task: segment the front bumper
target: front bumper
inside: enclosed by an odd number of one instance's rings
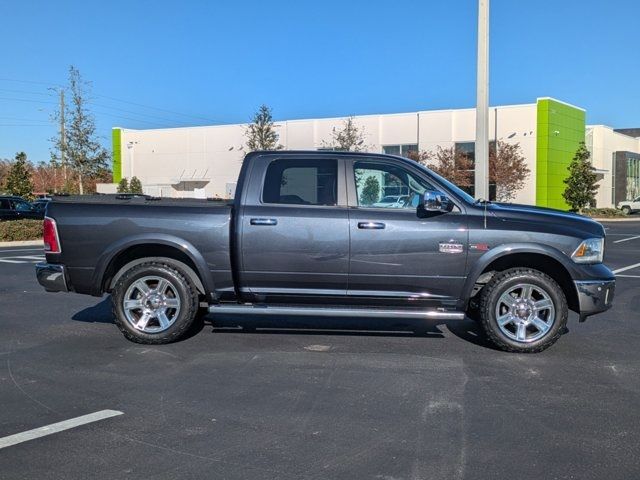
[[[62,265],[43,263],[38,263],[36,266],[36,274],[38,282],[49,292],[67,292],[69,291],[65,269],[66,268]]]
[[[615,292],[615,280],[591,280],[587,281],[575,281],[578,297],[580,321],[584,321],[587,317],[607,310],[611,307]]]

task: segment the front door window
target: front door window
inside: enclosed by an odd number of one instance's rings
[[[357,206],[362,207],[404,209],[416,209],[421,195],[427,190],[433,190],[432,186],[424,180],[415,176],[403,168],[389,164],[383,164],[363,161],[354,163],[354,175],[356,186]]]

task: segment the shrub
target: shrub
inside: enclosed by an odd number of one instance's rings
[[[614,208],[585,208],[582,213],[587,216],[592,217],[609,218],[622,217],[626,216],[622,211]]]
[[[25,220],[5,221],[0,221],[0,241],[21,241],[42,239],[42,234],[43,224],[42,220],[38,220],[24,219]]]
[[[134,176],[134,177],[131,178],[129,185],[129,193],[142,194],[143,194],[143,190],[141,182],[138,178]]]

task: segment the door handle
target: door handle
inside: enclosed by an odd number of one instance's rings
[[[385,224],[381,222],[376,222],[369,221],[365,222],[359,222],[358,224],[358,228],[361,229],[383,229],[385,228]]]
[[[254,218],[250,219],[250,225],[265,226],[273,226],[277,225],[277,220],[275,219],[263,218]]]

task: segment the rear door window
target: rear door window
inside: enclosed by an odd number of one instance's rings
[[[322,206],[337,206],[337,161],[329,159],[282,159],[273,161],[267,168],[263,189],[262,199],[263,203],[276,204],[309,205]]]
[[[34,209],[31,204],[27,203],[28,202],[21,201],[17,200],[19,201],[13,201],[13,205],[15,210],[20,211],[31,211]]]

